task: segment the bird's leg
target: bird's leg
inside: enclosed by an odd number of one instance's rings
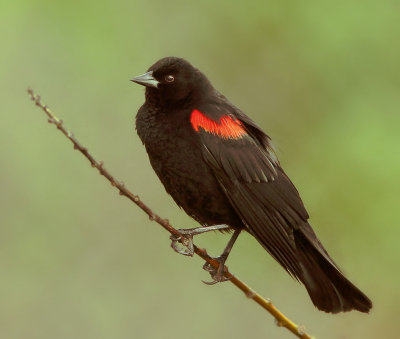
[[[226,279],[224,275],[225,267],[225,263],[231,250],[241,231],[242,230],[238,229],[236,230],[235,230],[232,236],[222,254],[219,257],[213,258],[219,262],[219,266],[217,269],[207,262],[204,264],[203,269],[210,273],[211,276],[213,280],[214,281],[208,282],[203,281],[205,284],[210,285],[229,280],[227,277]]]
[[[172,240],[171,245],[175,252],[188,256],[193,256],[194,252],[193,243],[193,236],[196,235],[211,231],[228,229],[231,227],[223,224],[221,225],[214,225],[210,226],[193,228],[189,229],[181,229],[177,230],[184,236],[182,243],[187,249],[182,249],[178,248],[178,243],[182,237],[179,236],[171,235],[170,238]]]

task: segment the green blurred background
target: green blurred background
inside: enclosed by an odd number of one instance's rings
[[[27,99],[26,88],[31,86],[99,160],[104,160],[107,168],[160,214],[179,227],[195,227],[195,222],[178,209],[167,195],[150,167],[145,151],[134,131],[134,115],[143,101],[143,88],[128,82],[131,77],[142,73],[159,58],[170,55],[185,57],[207,74],[217,88],[258,122],[274,140],[282,164],[299,189],[311,215],[311,221],[324,244],[345,272],[375,303],[370,315],[355,313],[328,315],[314,308],[304,288],[293,281],[249,235],[242,235],[232,253],[228,264],[231,270],[264,296],[269,296],[281,310],[318,338],[395,338],[400,328],[398,320],[400,296],[399,204],[400,142],[399,132],[400,48],[399,2],[393,1],[226,1],[25,1],[1,1],[0,10],[1,42],[1,67],[0,182],[1,188],[0,269],[0,337],[9,339],[30,338],[116,338],[293,338],[292,334],[275,326],[271,316],[249,301],[229,283],[208,287],[199,280],[209,278],[201,268],[201,259],[178,256],[170,249],[168,235],[107,183],[54,127],[47,124],[44,114]],[[198,237],[195,242],[218,255],[228,239],[226,235],[212,234]]]

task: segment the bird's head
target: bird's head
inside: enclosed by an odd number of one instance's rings
[[[166,57],[158,61],[149,68],[147,72],[142,75],[136,77],[130,80],[141,85],[146,86],[146,99],[155,102],[171,105],[188,103],[193,100],[199,100],[212,86],[204,75],[187,61],[181,58],[173,57]]]

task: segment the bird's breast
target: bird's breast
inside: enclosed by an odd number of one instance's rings
[[[145,146],[152,166],[167,191],[173,198],[177,204],[185,210],[187,214],[193,217],[201,223],[211,225],[220,223],[237,224],[237,218],[211,169],[204,160],[199,138],[190,124],[190,115],[188,114],[186,119],[176,119],[171,115],[166,119],[162,116],[148,115],[138,116],[136,124],[138,133]]]

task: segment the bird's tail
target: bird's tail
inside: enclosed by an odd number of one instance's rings
[[[296,246],[300,259],[303,275],[299,278],[305,286],[315,306],[321,310],[330,313],[335,313],[355,310],[368,313],[372,306],[371,300],[346,278],[340,271],[321,244],[308,223],[306,226],[294,231],[294,237]]]

